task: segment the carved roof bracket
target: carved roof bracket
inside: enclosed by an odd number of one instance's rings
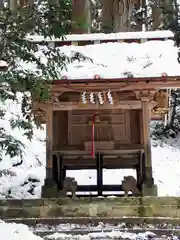
[[[146,101],[149,102],[152,100],[154,100],[154,96],[156,91],[154,90],[146,90],[142,91],[134,91],[135,95],[136,95],[136,99],[140,100],[144,102]]]
[[[60,93],[57,92],[53,92],[51,96],[51,102],[54,103],[58,103],[59,101],[59,99]]]

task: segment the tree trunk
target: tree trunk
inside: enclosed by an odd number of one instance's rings
[[[77,34],[90,33],[91,29],[91,16],[90,5],[90,1],[88,0],[72,0],[72,32],[73,34]]]
[[[164,26],[166,27],[167,23],[173,19],[169,19],[173,16],[173,1],[171,0],[155,0],[154,3],[151,8],[152,10],[152,30],[155,30]],[[163,9],[164,11],[167,14],[163,14]]]
[[[101,18],[102,24],[102,30],[103,32],[108,33],[113,32],[114,25],[113,22],[113,7],[114,3],[113,5],[114,0],[101,0],[102,10]]]
[[[4,6],[4,0],[0,0],[0,8],[1,10]]]
[[[152,30],[156,30],[157,29],[162,25],[163,21],[163,16],[162,11],[160,7],[160,2],[159,0],[155,0],[152,5],[151,7],[152,11]]]
[[[102,25],[104,30],[106,26],[109,30],[109,32],[118,32],[137,31],[137,30],[141,31],[142,28],[141,23],[135,21],[135,19],[132,14],[136,10],[140,9],[141,3],[140,5],[140,0],[102,0]]]
[[[9,0],[9,9],[14,12],[15,11],[17,10],[17,0]]]

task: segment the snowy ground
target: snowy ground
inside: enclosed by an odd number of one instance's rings
[[[91,228],[88,228],[88,226],[79,226],[82,230],[82,232],[84,228],[88,229],[89,234],[71,234],[59,233],[57,232],[51,235],[46,236],[42,238],[39,236],[34,235],[31,228],[29,228],[25,225],[21,224],[9,223],[4,223],[6,222],[0,220],[0,233],[1,239],[6,240],[24,240],[24,236],[28,240],[44,240],[76,240],[93,240],[97,239],[98,240],[102,239],[106,240],[113,239],[131,239],[136,240],[159,239],[169,239],[174,240],[179,239],[177,235],[171,234],[164,235],[161,237],[157,237],[157,235],[152,232],[156,230],[152,227],[144,229],[136,227],[135,228],[131,228],[132,230],[125,231],[121,230],[122,231],[118,230],[118,226],[122,229],[124,229],[123,228],[122,224],[117,225],[119,226],[107,225],[106,227],[101,225],[97,226],[96,229],[99,229],[99,232],[91,232]],[[66,224],[60,228],[65,232],[69,230],[73,231],[73,229],[78,226],[73,226]],[[136,229],[137,233],[133,233],[133,229]],[[105,228],[109,229],[106,233]]]
[[[36,129],[34,138],[32,142],[29,142],[26,137],[22,136],[22,132],[18,130],[12,131],[9,125],[8,120],[11,114],[16,115],[20,114],[20,105],[11,102],[8,102],[5,106],[8,110],[5,121],[0,120],[0,127],[2,126],[6,128],[6,130],[11,131],[16,138],[21,139],[26,146],[24,154],[24,163],[17,167],[12,167],[12,164],[20,161],[18,158],[11,159],[6,155],[0,163],[0,198],[5,198],[6,196],[14,198],[37,198],[41,196],[41,187],[43,184],[45,176],[45,131],[37,130]],[[158,192],[159,196],[180,196],[180,173],[179,169],[180,163],[180,138],[175,140],[168,140],[166,144],[152,148],[153,167],[155,182],[158,186]],[[135,171],[131,170],[104,170],[104,184],[120,183],[124,175],[131,174],[135,176]],[[89,183],[94,184],[96,181],[96,171],[70,171],[66,174],[69,176],[74,176],[77,180],[79,184],[87,184]]]
[[[42,240],[42,238],[38,236],[36,236],[30,231],[29,230],[27,226],[20,224],[10,223],[6,223],[0,220],[0,233],[1,239],[6,240],[24,240],[25,236],[27,240]]]

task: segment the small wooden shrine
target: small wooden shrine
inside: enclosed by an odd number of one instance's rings
[[[117,185],[103,185],[103,169],[135,169],[137,173],[137,186],[142,195],[156,195],[152,170],[151,151],[149,123],[152,119],[163,119],[168,112],[169,106],[169,88],[180,88],[180,77],[172,76],[162,73],[162,76],[156,77],[149,77],[135,78],[131,76],[124,78],[117,79],[103,78],[99,75],[95,75],[93,79],[69,79],[64,77],[60,80],[54,80],[51,86],[52,98],[48,103],[34,102],[33,107],[34,115],[40,119],[42,123],[46,123],[47,138],[46,142],[47,148],[46,156],[47,154],[46,180],[43,189],[44,196],[49,197],[56,196],[55,191],[61,190],[63,182],[66,176],[66,170],[91,169],[96,169],[97,173],[97,184],[92,186],[78,186],[76,190],[80,192],[93,191],[97,191],[99,196],[102,196],[105,191],[121,191],[121,181],[117,182]],[[154,41],[159,40],[163,41],[173,37],[171,32],[167,38],[167,32],[162,32],[158,38],[158,32],[154,35],[150,32],[145,35],[144,33],[136,33],[136,38],[133,38],[133,33],[126,39],[126,33],[113,37],[110,33],[98,39],[99,34],[90,34],[84,38],[80,35],[68,36],[66,40],[62,41],[58,40],[52,43],[57,46],[68,45],[78,45],[82,46],[90,44],[99,44],[106,42],[137,42]]]

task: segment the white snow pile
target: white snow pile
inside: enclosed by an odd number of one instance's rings
[[[169,76],[180,76],[180,68],[178,63],[177,58],[178,49],[174,46],[174,42],[170,40],[166,41],[149,41],[141,44],[137,43],[104,43],[91,45],[81,46],[64,46],[59,48],[64,54],[70,57],[76,52],[80,53],[91,60],[84,60],[76,61],[67,65],[67,70],[63,70],[61,74],[65,76],[69,79],[94,79],[95,75],[98,75],[102,78],[125,78],[131,75],[134,77],[161,77],[164,72]]]
[[[113,230],[108,232],[90,233],[86,235],[76,235],[57,233],[47,236],[43,238],[47,240],[57,240],[76,239],[81,240],[100,239],[135,239],[133,240],[140,239],[147,239],[152,238],[157,236],[152,232],[148,231],[143,233],[137,233],[139,234],[129,232],[125,232],[117,231]],[[44,240],[39,236],[34,235],[32,231],[29,230],[28,226],[21,224],[11,223],[7,223],[1,220],[0,221],[0,233],[1,239],[6,240],[24,240],[25,238],[28,240]]]
[[[179,136],[175,139],[168,139],[162,144],[159,143],[159,145],[155,147],[152,147],[152,151],[153,171],[153,175],[155,179],[155,181],[158,186],[158,195],[161,196],[180,196],[180,173],[177,169],[180,165],[180,136]]]
[[[50,240],[54,240],[71,239],[85,240],[98,239],[130,239],[135,240],[142,239],[149,239],[157,236],[154,233],[149,231],[142,233],[137,233],[139,234],[134,233],[117,231],[112,230],[111,232],[104,232],[94,233],[90,233],[86,235],[76,235],[64,234],[56,233],[45,237],[45,239]]]
[[[170,39],[165,41],[150,41],[143,43],[120,43],[116,42],[112,43],[105,43],[80,46],[67,46],[57,47],[56,49],[58,53],[67,57],[66,68],[60,68],[58,63],[54,63],[56,73],[58,78],[77,79],[94,79],[97,75],[103,78],[118,78],[137,77],[141,78],[146,77],[160,77],[166,73],[169,76],[180,76],[180,66],[177,60],[178,52],[178,48],[174,46],[174,42]],[[52,57],[53,60],[53,54],[49,53],[49,48],[44,46],[40,46],[38,51],[34,53],[36,57],[40,59],[45,66]],[[37,74],[42,74],[41,71],[35,63],[19,61],[19,68]]]
[[[23,134],[22,130],[18,129],[12,130],[9,123],[9,119],[13,116],[14,118],[18,118],[18,116],[21,116],[21,104],[10,101],[6,101],[5,105],[1,104],[1,108],[3,108],[7,110],[4,121],[0,119],[0,127],[4,127],[7,133],[9,133],[15,137],[18,140],[22,141],[25,146],[23,157],[23,161],[21,164],[21,160],[18,156],[11,159],[9,156],[4,155],[3,159],[0,163],[0,198],[36,198],[41,196],[41,186],[43,183],[45,176],[45,131],[35,129],[34,139],[30,142]]]
[[[6,240],[24,240],[26,238],[28,240],[42,240],[42,238],[38,236],[34,235],[31,231],[30,232],[27,226],[22,224],[9,223],[5,223],[5,222],[0,220],[0,233],[1,239]]]

